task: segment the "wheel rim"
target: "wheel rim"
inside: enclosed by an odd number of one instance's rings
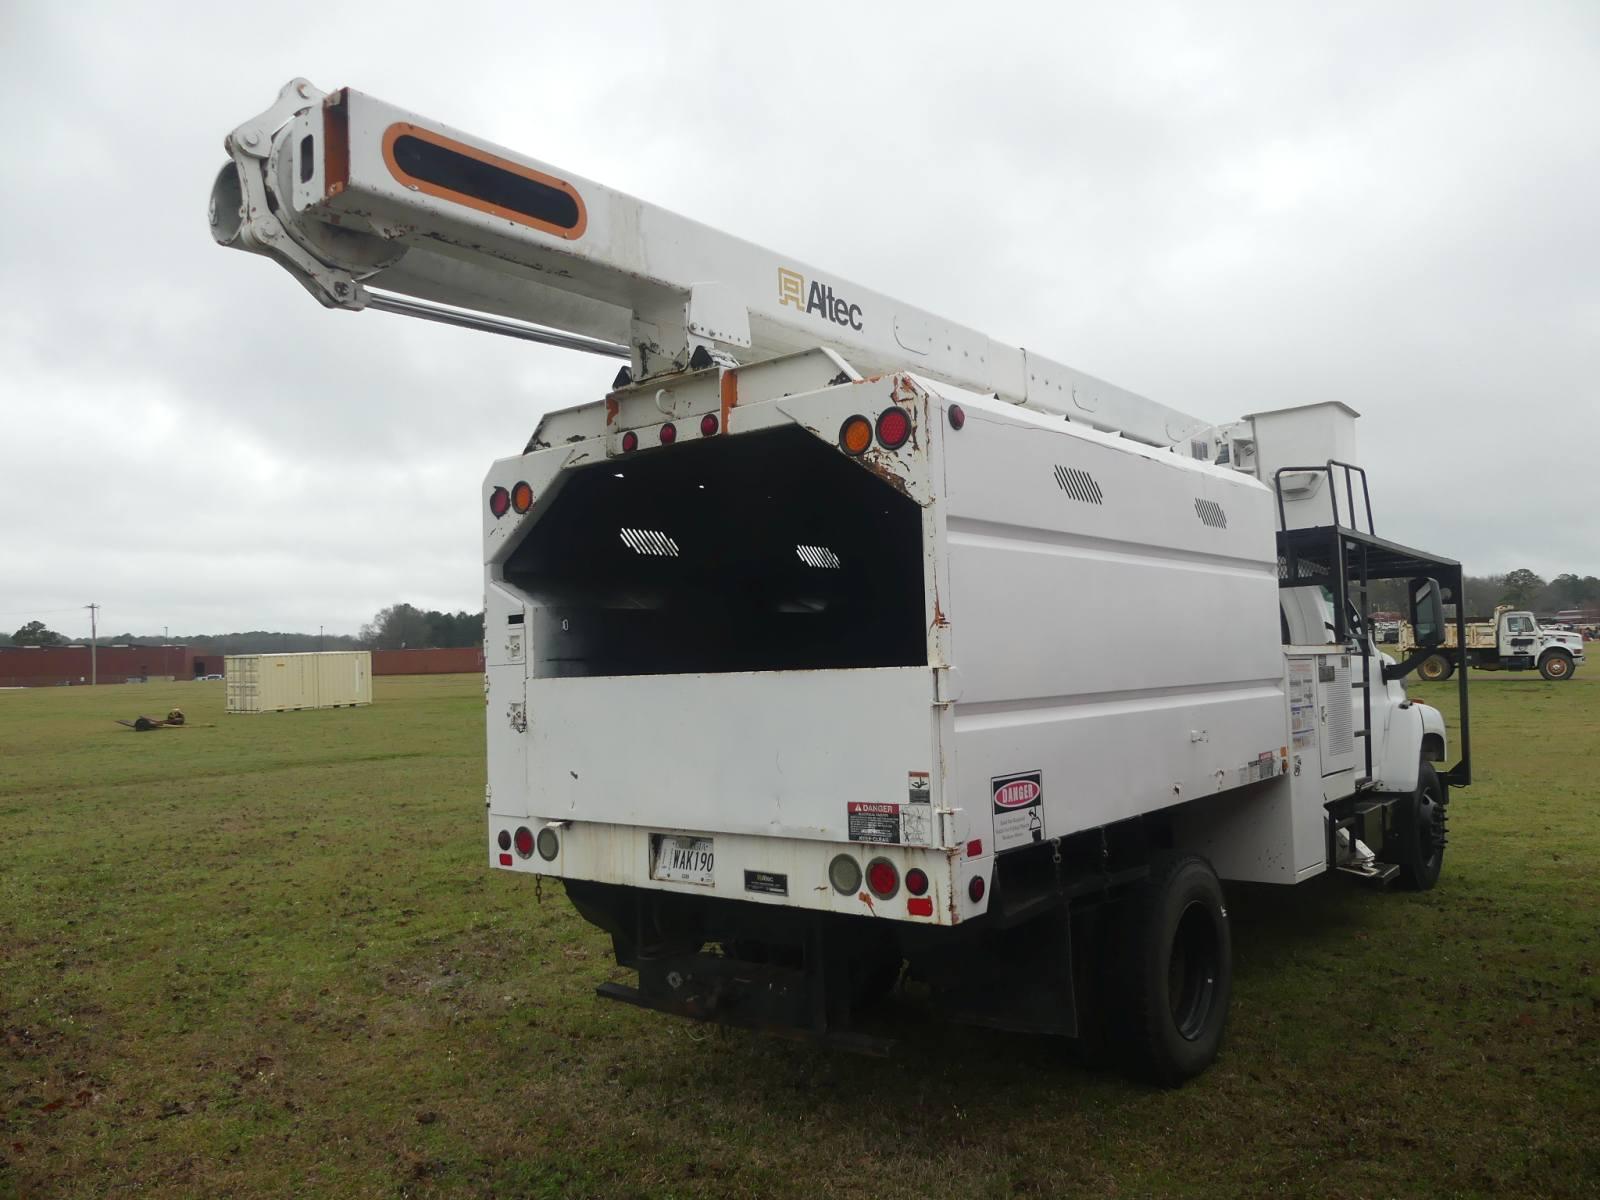
[[[1432,680],[1442,677],[1443,673],[1443,668],[1437,659],[1430,658],[1424,663],[1420,672],[1424,678]]]
[[[1189,905],[1180,919],[1173,941],[1168,963],[1168,995],[1171,1017],[1180,1036],[1189,1041],[1197,1040],[1205,1030],[1215,1003],[1217,980],[1220,973],[1220,944],[1217,930],[1210,913],[1203,904],[1197,901]]]
[[[1548,673],[1552,676],[1558,678],[1564,677],[1567,672],[1567,665],[1565,660],[1561,656],[1557,655],[1550,659],[1548,663]]]
[[[1434,870],[1442,850],[1440,823],[1442,808],[1435,786],[1425,786],[1419,795],[1417,809],[1418,834],[1421,862],[1425,871],[1430,872]]]

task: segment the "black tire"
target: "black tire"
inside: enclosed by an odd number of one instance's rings
[[[1565,651],[1553,650],[1545,654],[1539,663],[1539,670],[1544,679],[1553,681],[1570,680],[1574,672],[1573,660]]]
[[[1432,681],[1441,681],[1449,679],[1454,674],[1455,666],[1449,659],[1442,655],[1434,654],[1423,661],[1417,669],[1418,676],[1423,680]]]
[[[1176,1085],[1204,1071],[1218,1055],[1228,1014],[1232,982],[1231,936],[1220,882],[1208,862],[1197,855],[1173,853],[1158,856],[1146,881],[1119,922],[1124,954],[1121,974],[1122,1014],[1130,1065],[1136,1075],[1166,1086]]]
[[[1423,761],[1420,768],[1418,784],[1414,793],[1397,801],[1391,810],[1389,831],[1386,835],[1383,860],[1400,866],[1400,883],[1410,890],[1425,891],[1434,887],[1441,873],[1446,837],[1447,792],[1431,762]]]

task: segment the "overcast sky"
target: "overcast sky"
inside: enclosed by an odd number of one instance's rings
[[[352,632],[386,603],[477,609],[481,598],[478,486],[491,460],[518,451],[543,411],[602,396],[615,363],[379,314],[325,312],[276,264],[215,247],[204,214],[226,131],[267,106],[291,76],[361,90],[626,191],[1215,421],[1286,404],[1338,399],[1355,406],[1381,534],[1462,559],[1470,572],[1600,570],[1600,4],[959,5],[797,5],[110,5],[0,3],[0,281],[0,629],[37,616],[71,636],[87,635],[86,602],[102,603],[101,630],[186,633],[255,628]]]

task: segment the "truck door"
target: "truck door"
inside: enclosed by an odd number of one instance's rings
[[[1537,637],[1537,627],[1531,614],[1523,612],[1503,614],[1498,638],[1500,655],[1505,666],[1511,669],[1516,669],[1533,666],[1535,642]]]

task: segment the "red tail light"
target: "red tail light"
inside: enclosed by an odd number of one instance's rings
[[[933,899],[928,897],[908,899],[907,906],[908,915],[915,916],[933,916]]]
[[[891,450],[897,449],[905,443],[910,436],[911,424],[909,415],[900,407],[892,407],[881,413],[877,419],[876,428],[877,439],[884,448]]]
[[[622,436],[621,443],[622,450],[626,453],[630,453],[636,450],[638,446],[638,437],[636,432],[630,430],[625,432]]]
[[[983,876],[975,876],[969,880],[968,889],[969,898],[972,902],[976,903],[982,900],[986,891],[986,884]]]
[[[707,413],[701,418],[700,425],[700,431],[702,435],[707,437],[717,434],[719,427],[719,420],[716,415]]]
[[[947,414],[948,420],[952,429],[958,431],[964,427],[965,419],[965,412],[958,404],[952,404],[948,407]]]
[[[498,857],[499,865],[504,866],[513,866],[512,854],[501,852]]]
[[[676,438],[676,429],[674,424],[669,422],[661,427],[659,438],[661,445],[670,445],[674,443]]]
[[[924,871],[918,868],[913,868],[906,873],[905,880],[906,888],[911,895],[920,897],[925,895],[928,890],[929,884],[928,878]]]
[[[894,897],[899,889],[899,873],[894,864],[887,859],[877,858],[869,863],[866,872],[866,880],[868,888],[877,898],[886,900]]]
[[[493,489],[489,501],[489,507],[496,519],[503,517],[510,508],[510,494],[506,488],[498,486]]]
[[[515,831],[514,840],[515,848],[519,856],[525,859],[533,855],[535,838],[532,832],[528,827],[520,827]]]

